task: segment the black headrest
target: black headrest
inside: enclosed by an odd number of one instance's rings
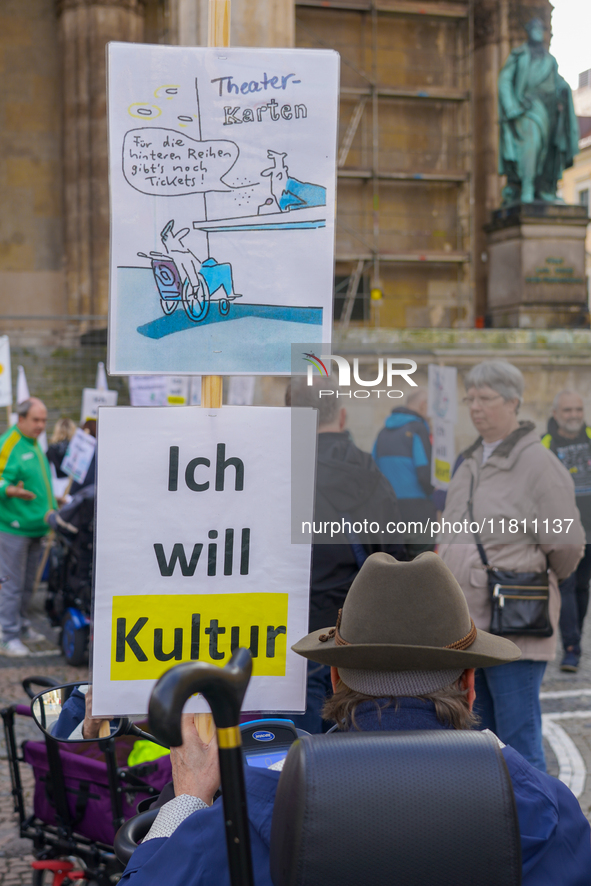
[[[489,733],[450,730],[437,731],[353,733],[305,736],[294,743],[288,754],[277,790],[271,832],[271,874],[274,886],[387,886],[518,886],[521,882],[521,859],[519,831],[511,781],[497,740]]]

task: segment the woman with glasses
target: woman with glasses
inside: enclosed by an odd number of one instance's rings
[[[539,693],[547,662],[555,657],[560,604],[559,583],[573,572],[583,552],[584,534],[576,504],[572,478],[553,453],[544,448],[532,422],[519,420],[518,413],[523,400],[524,381],[521,372],[511,363],[500,361],[485,361],[472,368],[465,378],[465,401],[479,438],[465,451],[450,484],[443,514],[439,553],[462,586],[476,628],[491,629],[493,582],[489,581],[487,566],[511,573],[517,586],[526,574],[537,575],[549,589],[549,637],[534,632],[509,636],[523,652],[519,661],[476,672],[476,707],[483,728],[488,728],[540,770],[546,770],[542,741]]]

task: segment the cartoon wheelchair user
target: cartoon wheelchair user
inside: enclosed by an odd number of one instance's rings
[[[139,257],[149,258],[159,292],[162,309],[165,315],[171,315],[181,302],[189,319],[195,323],[202,322],[207,316],[211,301],[217,301],[220,314],[225,317],[229,314],[231,301],[242,296],[234,292],[232,273],[232,266],[228,263],[219,263],[211,257],[201,262],[183,242],[189,232],[189,228],[183,228],[174,233],[174,220],[170,220],[163,229],[160,235],[166,254],[151,251],[149,256],[144,253],[138,253]]]

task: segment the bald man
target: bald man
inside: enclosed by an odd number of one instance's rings
[[[13,657],[23,657],[31,653],[22,640],[34,641],[44,638],[32,629],[27,614],[40,555],[42,538],[50,531],[45,517],[56,508],[49,466],[45,455],[38,443],[38,438],[45,429],[47,421],[47,409],[40,399],[30,398],[17,406],[17,424],[6,431],[0,438],[0,574],[3,580],[0,589],[0,624],[2,631],[1,654]]]
[[[560,585],[562,599],[560,623],[564,653],[560,670],[574,673],[578,669],[581,652],[581,635],[589,601],[589,584],[591,577],[591,428],[586,426],[582,396],[571,390],[562,390],[554,398],[552,416],[548,423],[548,433],[542,438],[542,443],[557,455],[572,476],[575,486],[576,501],[586,534],[585,553],[576,571]]]

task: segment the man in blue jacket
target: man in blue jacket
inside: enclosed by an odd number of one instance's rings
[[[431,499],[433,488],[431,484],[431,453],[430,430],[426,419],[427,413],[427,390],[420,388],[411,393],[407,399],[405,405],[395,408],[387,418],[384,427],[377,436],[372,454],[379,469],[386,477],[395,491],[402,519],[406,521],[425,521],[430,518],[434,520],[436,513],[435,507]]]
[[[399,562],[384,552],[370,555],[353,583],[334,627],[312,632],[292,647],[299,655],[330,666],[335,695],[326,703],[325,716],[334,718],[341,730],[359,729],[364,731],[474,728],[474,668],[496,666],[519,658],[520,652],[511,641],[474,628],[465,598],[454,577],[438,556],[428,551],[410,562]],[[162,807],[146,839],[132,857],[120,882],[126,886],[150,886],[162,882],[169,886],[229,886],[222,802],[212,800],[220,780],[215,739],[207,746],[199,740],[191,715],[183,716],[183,746],[170,751],[176,796]],[[501,746],[513,787],[521,837],[523,886],[587,886],[591,880],[591,837],[589,824],[572,792],[561,782],[537,770],[509,746]],[[270,831],[278,771],[245,768],[254,872],[257,886],[272,886],[269,868]]]

